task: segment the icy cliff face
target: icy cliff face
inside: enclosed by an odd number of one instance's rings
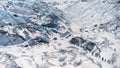
[[[120,63],[120,42],[120,33],[119,35],[120,28],[119,30],[120,24],[120,1],[116,0],[62,0],[17,0],[13,1],[9,0],[7,1],[0,1],[0,68],[120,68],[119,61]]]
[[[49,7],[45,2],[38,1],[32,2],[26,2],[28,3],[21,1],[23,2],[17,1],[9,1],[5,4],[7,5],[3,5],[3,9],[5,9],[1,11],[1,19],[0,17],[1,21],[0,30],[1,38],[0,45],[4,45],[5,46],[10,45],[14,45],[23,43],[27,41],[28,41],[28,45],[34,45],[41,42],[49,43],[50,39],[49,41],[49,36],[53,34],[51,33],[61,33],[61,34],[66,32],[68,30],[66,26],[67,23],[68,25],[68,21],[65,18],[63,12],[59,10],[56,8]]]

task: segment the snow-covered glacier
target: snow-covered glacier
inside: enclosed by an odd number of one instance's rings
[[[118,0],[0,0],[0,68],[120,68],[120,35],[120,1]]]

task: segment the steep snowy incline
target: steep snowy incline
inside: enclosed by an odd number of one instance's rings
[[[120,1],[118,0],[7,0],[5,1],[0,1],[0,68],[120,68],[120,64],[119,66],[120,60],[120,28],[120,7]]]

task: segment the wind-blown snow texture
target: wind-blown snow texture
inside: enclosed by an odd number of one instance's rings
[[[120,68],[120,1],[118,0],[0,0],[0,68]]]

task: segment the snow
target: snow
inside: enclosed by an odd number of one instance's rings
[[[116,2],[119,0],[64,0],[12,0],[3,0],[5,1],[0,1],[0,68],[119,68],[120,66],[119,64],[120,60],[120,38],[119,31],[120,22],[119,3]],[[86,40],[85,43],[81,43],[80,41],[78,45],[74,44],[70,44],[70,40],[75,37],[80,37]],[[87,50],[88,49],[83,46],[87,45],[88,42],[91,42],[95,44],[95,46],[91,51]],[[96,54],[100,54],[97,57]]]

